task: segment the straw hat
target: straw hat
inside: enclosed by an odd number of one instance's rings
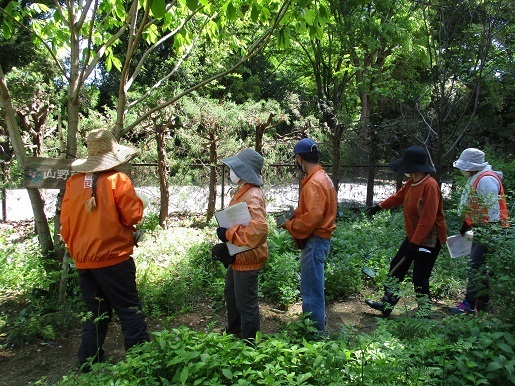
[[[458,160],[453,163],[453,166],[461,170],[468,171],[478,171],[484,169],[488,164],[488,162],[485,162],[485,153],[477,148],[468,148],[463,151],[460,156]]]
[[[248,148],[241,151],[235,156],[220,160],[223,163],[233,170],[235,174],[245,182],[258,186],[262,186],[263,182],[260,174],[264,164],[264,158],[257,152],[254,149]]]
[[[404,152],[403,157],[394,161],[389,163],[389,167],[395,172],[402,173],[410,173],[421,172],[434,173],[435,169],[427,163],[427,155],[425,150],[418,146],[414,146],[407,148]]]
[[[115,139],[111,132],[107,130],[99,129],[90,132],[86,139],[88,154],[87,158],[75,160],[71,165],[72,170],[76,172],[90,173],[104,171],[112,169],[129,161],[139,154],[138,150],[125,146],[119,144]]]

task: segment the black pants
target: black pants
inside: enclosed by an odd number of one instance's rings
[[[480,299],[484,303],[488,303],[489,299],[488,292],[489,280],[486,263],[486,256],[488,252],[487,247],[474,241],[469,258],[469,267],[468,280],[465,299],[471,306],[472,308],[476,308],[476,299]]]
[[[243,339],[255,338],[257,333],[260,329],[260,318],[258,290],[258,282],[259,270],[243,271],[234,271],[231,265],[227,270],[225,278],[225,287],[224,292],[228,316],[228,322],[226,328],[226,332],[238,334],[241,330],[241,335]]]
[[[413,273],[412,278],[415,292],[417,299],[431,299],[430,292],[429,280],[437,257],[441,248],[439,240],[434,248],[423,247],[431,252],[418,252],[414,258],[406,258],[406,250],[410,242],[408,238],[405,238],[396,255],[390,262],[390,276],[396,278],[399,282],[403,281],[413,262]]]
[[[145,320],[145,316],[141,311],[141,303],[138,296],[135,279],[136,268],[133,259],[129,259],[113,266],[97,269],[78,270],[79,283],[85,304],[90,315],[83,325],[82,342],[78,352],[79,363],[84,364],[88,358],[94,357],[94,363],[100,359],[103,353],[102,346],[106,337],[113,310],[115,310],[120,320],[124,339],[125,351],[138,343],[150,341]]]

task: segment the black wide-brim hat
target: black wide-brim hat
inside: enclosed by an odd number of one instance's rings
[[[435,169],[430,165],[428,164],[426,151],[422,148],[418,146],[413,146],[406,149],[402,158],[396,160],[389,163],[389,167],[395,172],[400,173],[412,173],[419,172],[434,173]]]

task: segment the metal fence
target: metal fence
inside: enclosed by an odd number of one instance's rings
[[[194,173],[187,170],[170,176],[169,197],[169,213],[205,213],[208,207],[209,187],[209,165],[191,165]],[[265,164],[263,172],[264,190],[267,202],[267,211],[276,212],[289,205],[297,206],[299,191],[299,177],[297,169],[293,164]],[[340,203],[351,205],[364,205],[366,199],[368,166],[351,166],[345,165],[340,167],[340,183],[338,191],[338,199]],[[131,176],[136,190],[141,191],[150,198],[149,211],[159,211],[160,199],[159,180],[157,164],[135,164],[132,168]],[[29,220],[33,218],[31,205],[26,189],[13,189],[6,191],[6,217],[2,220]],[[396,191],[396,174],[383,165],[375,167],[376,171],[374,186],[374,201],[379,202]],[[229,184],[228,169],[220,164],[217,168],[217,188],[216,208],[221,209],[229,204],[230,198],[230,190],[235,187]],[[45,211],[49,219],[55,215],[55,204],[58,190],[54,189],[41,189],[45,204]],[[445,195],[450,192],[450,183],[452,179],[450,175],[445,174],[442,189]],[[323,165],[327,172],[331,172],[331,165]],[[227,174],[222,178],[223,173]]]

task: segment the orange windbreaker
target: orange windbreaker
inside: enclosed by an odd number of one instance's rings
[[[79,173],[72,176],[67,180],[65,193],[63,198],[60,218],[61,224],[61,235],[78,269],[84,269],[101,268],[114,265],[129,259],[134,245],[131,227],[141,220],[143,212],[143,203],[137,196],[129,177],[121,172],[107,171],[99,173],[97,181],[96,198],[97,208],[88,212],[84,204],[91,198],[92,189],[85,186],[87,173]]]
[[[286,222],[285,226],[289,233],[296,239],[300,240],[309,238],[313,234],[322,238],[330,238],[332,233],[336,227],[335,222],[337,210],[337,200],[336,193],[332,181],[320,165],[316,165],[311,171],[301,182],[302,188],[300,194],[298,207],[295,211],[292,219]]]
[[[405,228],[408,239],[413,243],[420,246],[435,247],[437,237],[442,245],[445,244],[447,239],[447,231],[443,209],[443,200],[440,188],[436,180],[428,175],[421,180],[415,183],[410,178],[406,183],[399,191],[379,204],[383,209],[387,209],[398,206],[403,205]]]
[[[263,190],[259,187],[251,184],[245,183],[239,189],[233,197],[229,205],[246,202],[252,219],[246,226],[238,225],[228,229],[226,235],[229,242],[238,246],[248,246],[254,249],[243,252],[236,255],[235,261],[232,265],[232,269],[238,271],[247,271],[261,269],[268,258],[268,247],[266,242],[268,231],[268,224],[266,218],[266,207]]]

